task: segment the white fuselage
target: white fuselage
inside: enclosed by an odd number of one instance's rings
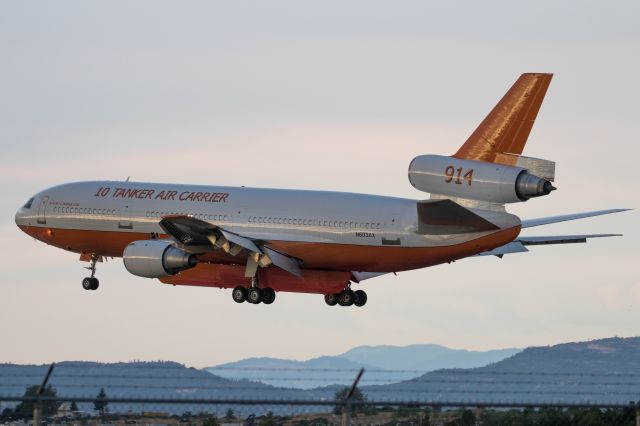
[[[444,235],[422,235],[415,233],[418,226],[415,200],[390,197],[338,192],[246,188],[104,181],[63,184],[43,191],[36,196],[30,209],[20,209],[16,215],[16,224],[27,226],[44,226],[58,229],[150,233],[162,234],[162,230],[158,224],[161,217],[169,215],[189,215],[252,238],[266,240],[368,245],[384,245],[384,241],[393,241],[404,247],[427,247],[455,244],[487,233]],[[517,217],[504,213],[481,211],[482,215],[503,229],[519,225]]]

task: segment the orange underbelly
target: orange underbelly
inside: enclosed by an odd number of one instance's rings
[[[394,272],[431,266],[459,259],[501,246],[516,238],[520,230],[520,226],[499,231],[467,242],[448,246],[425,247],[375,246],[328,243],[273,241],[269,243],[272,248],[302,260],[303,269],[343,271],[382,272]],[[121,257],[125,247],[133,241],[151,239],[150,233],[61,229],[41,227],[23,226],[22,231],[48,244],[78,253],[92,253],[112,257]],[[247,252],[243,252],[236,256],[232,256],[220,250],[199,256],[200,261],[226,265],[241,265],[246,263]]]

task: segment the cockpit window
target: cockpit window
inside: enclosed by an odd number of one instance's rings
[[[34,199],[34,197],[31,198],[25,203],[24,208],[26,209],[30,209],[33,203]]]

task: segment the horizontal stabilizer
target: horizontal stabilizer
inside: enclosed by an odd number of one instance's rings
[[[528,252],[529,250],[525,246],[542,245],[563,244],[582,243],[586,243],[589,238],[601,238],[606,237],[621,236],[621,234],[587,234],[585,235],[569,235],[547,236],[538,236],[526,237],[522,236],[507,244],[489,251],[478,254],[478,256],[483,256],[494,255],[501,258],[506,254]]]
[[[547,217],[525,220],[522,221],[522,229],[527,228],[561,222],[570,221],[585,218],[627,211],[632,209],[610,209],[608,210],[603,210],[588,212]]]
[[[560,244],[581,243],[586,243],[587,239],[594,238],[612,237],[617,236],[622,236],[622,234],[591,234],[587,235],[577,235],[555,236],[546,236],[524,237],[519,237],[517,240],[525,246],[538,245]]]
[[[422,201],[417,203],[418,218],[418,234],[440,235],[491,231],[498,230],[499,227],[468,209],[448,199],[442,199],[440,200],[434,200]]]

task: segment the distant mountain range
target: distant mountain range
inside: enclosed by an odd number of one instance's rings
[[[640,391],[640,337],[628,338],[614,338],[525,349],[505,359],[483,367],[466,369],[458,368],[439,369],[404,381],[387,384],[384,377],[378,381],[373,374],[382,365],[380,359],[392,359],[381,355],[369,357],[364,379],[371,375],[360,387],[370,400],[471,401],[500,401],[537,402],[544,401],[581,402],[588,401],[626,403],[639,400]],[[282,380],[287,386],[278,387],[254,381],[223,378],[205,371],[170,362],[138,362],[122,363],[64,362],[57,364],[50,382],[60,396],[95,397],[103,386],[108,397],[129,398],[256,399],[316,399],[332,400],[336,390],[352,380],[361,363],[340,356],[318,358],[303,362],[259,358],[241,361],[245,367],[270,368],[269,374],[275,378],[292,365],[297,373],[301,363],[324,375],[313,379],[324,385],[311,389],[296,389],[297,380]],[[298,406],[264,406],[224,404],[213,406],[166,404],[109,404],[112,412],[135,411],[158,411],[175,413],[206,411],[221,414],[230,408],[243,415],[270,411],[287,414],[312,409],[317,412],[330,408]],[[0,398],[21,395],[28,386],[40,383],[48,366],[0,364]],[[364,360],[365,348],[347,352],[357,360]],[[92,404],[80,404],[80,410],[92,411]],[[396,370],[385,369],[385,373],[404,373]],[[14,403],[0,402],[0,409]]]
[[[439,401],[456,401],[472,399],[476,401],[523,401],[527,402],[554,401],[579,403],[589,401],[619,403],[640,400],[640,337],[628,338],[611,338],[585,342],[561,344],[549,347],[531,347],[502,361],[484,367],[472,369],[443,369],[400,383],[377,386],[369,386],[361,388],[372,399],[413,399]]]
[[[275,386],[309,389],[334,384],[348,385],[362,367],[367,371],[361,383],[380,384],[393,383],[417,377],[427,372],[445,368],[471,368],[484,366],[508,358],[522,349],[506,349],[486,351],[473,351],[452,349],[434,344],[416,344],[408,346],[359,346],[339,355],[318,357],[303,361],[274,358],[251,358],[206,368],[206,370],[221,377],[238,380],[243,379],[255,380]]]

